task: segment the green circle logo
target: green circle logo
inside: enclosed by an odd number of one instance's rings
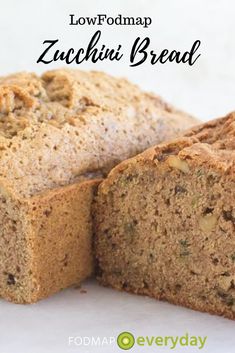
[[[117,343],[120,348],[124,350],[128,350],[132,348],[133,347],[135,343],[135,339],[133,335],[131,333],[127,332],[123,332],[118,336],[117,341]]]

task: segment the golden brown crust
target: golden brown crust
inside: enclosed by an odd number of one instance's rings
[[[91,252],[91,218],[90,209],[94,191],[99,181],[114,165],[156,143],[177,135],[197,122],[194,118],[175,109],[155,95],[143,92],[136,86],[123,79],[117,79],[101,72],[85,72],[77,70],[54,70],[46,73],[40,77],[34,74],[22,73],[0,78],[0,223],[4,225],[0,232],[0,296],[15,302],[34,302],[72,284],[77,283],[91,274],[93,268]]]
[[[85,72],[77,70],[56,70],[45,73],[41,78],[34,74],[22,73],[0,78],[0,164],[1,176],[18,196],[28,197],[47,189],[73,183],[84,173],[99,171],[104,174],[119,162],[142,151],[151,145],[173,137],[197,122],[194,118],[175,109],[155,95],[143,92],[136,86],[123,79],[118,79],[100,72]]]
[[[110,178],[121,172],[131,164],[141,161],[154,161],[156,162],[164,160],[171,154],[180,156],[184,159],[188,157],[190,159],[195,158],[205,162],[212,163],[212,165],[216,164],[227,170],[233,166],[235,162],[235,112],[232,112],[225,117],[209,121],[196,126],[184,132],[182,136],[169,142],[163,142],[144,151],[136,156],[124,161],[111,170],[110,174]],[[109,183],[110,179],[106,179],[101,186],[102,188],[104,184]]]
[[[163,143],[149,149],[133,158],[123,162],[114,168],[100,185],[94,211],[95,223],[94,221],[96,255],[99,267],[98,278],[102,284],[111,286],[117,289],[147,295],[198,310],[224,316],[235,320],[235,274],[234,265],[235,257],[234,250],[235,242],[234,237],[235,215],[234,205],[235,189],[235,112],[227,116],[196,127],[186,132],[184,136],[172,141]]]

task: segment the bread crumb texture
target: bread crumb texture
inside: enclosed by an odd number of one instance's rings
[[[154,95],[142,92],[138,87],[123,79],[117,79],[100,72],[86,72],[75,70],[54,70],[46,73],[41,77],[28,73],[22,73],[0,78],[0,179],[4,179],[8,186],[20,195],[29,196],[46,189],[71,183],[85,173],[104,173],[120,161],[143,150],[153,144],[176,135],[182,130],[194,125],[196,120],[186,114],[176,110]]]
[[[151,296],[195,309],[221,315],[235,320],[235,138],[235,112],[227,116],[191,129],[182,137],[167,143],[160,144],[129,160],[122,163],[112,170],[107,179],[100,184],[94,210],[95,222],[95,244],[98,267],[97,276],[101,283],[118,289]]]
[[[101,178],[117,163],[133,155],[158,142],[179,134],[184,129],[196,123],[195,119],[173,108],[158,97],[144,92],[124,79],[117,79],[100,72],[85,72],[77,70],[54,70],[46,73],[40,77],[30,73],[20,73],[0,78],[0,224],[0,295],[9,300],[20,303],[31,303],[74,284],[79,285],[81,281],[93,272],[91,203]]]

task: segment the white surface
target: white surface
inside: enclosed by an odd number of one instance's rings
[[[83,294],[77,289],[66,290],[51,298],[30,306],[23,306],[2,302],[0,307],[1,313],[1,353],[68,353],[77,352],[81,353],[122,352],[116,344],[99,347],[68,345],[69,336],[117,337],[122,331],[131,331],[134,335],[149,336],[181,336],[187,332],[191,335],[209,336],[203,349],[185,347],[172,350],[168,348],[157,347],[133,348],[128,352],[194,352],[233,353],[235,344],[234,322],[207,314],[203,314],[145,297],[117,292],[111,289],[99,287],[96,283],[89,281],[82,286],[88,292]]]
[[[138,27],[102,27],[102,39],[108,45],[120,42],[127,52],[136,36],[150,36],[153,49],[159,51],[166,47],[187,50],[197,38],[202,41],[201,57],[193,67],[172,64],[152,66],[147,64],[137,68],[130,68],[126,60],[116,63],[81,64],[80,68],[102,70],[118,76],[126,76],[146,89],[154,91],[160,94],[171,102],[205,120],[214,117],[222,115],[235,108],[234,94],[235,90],[235,70],[234,66],[235,48],[234,38],[235,32],[234,20],[235,8],[235,0],[172,0],[112,1],[42,0],[38,1],[28,0],[0,0],[0,41],[1,45],[0,66],[1,75],[20,70],[30,70],[41,72],[62,65],[37,65],[36,61],[42,50],[42,42],[46,39],[61,39],[60,47],[67,48],[71,47],[78,48],[85,45],[97,28],[91,27],[68,27],[68,14],[75,13],[85,16],[92,16],[103,12],[112,15],[122,14],[131,16],[152,15],[153,23],[149,29]],[[124,330],[130,331],[137,335],[183,335],[186,331],[191,335],[209,336],[206,346],[201,352],[215,352],[231,353],[235,351],[235,323],[221,318],[199,313],[141,297],[126,294],[99,287],[93,283],[88,283],[83,286],[88,290],[87,294],[81,294],[79,290],[66,290],[53,297],[31,306],[20,306],[0,301],[0,353],[24,353],[111,352],[120,351],[114,345],[100,348],[68,346],[68,336],[115,336]],[[151,352],[168,350],[156,347],[152,348],[133,349],[130,351]],[[199,349],[178,348],[177,352],[195,352]]]

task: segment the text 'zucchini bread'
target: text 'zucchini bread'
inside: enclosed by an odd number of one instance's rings
[[[93,269],[91,217],[90,209],[94,191],[101,178],[117,163],[143,150],[150,145],[178,134],[184,129],[195,124],[195,119],[171,107],[156,96],[144,92],[124,79],[117,79],[100,72],[86,72],[75,70],[56,70],[46,73],[41,77],[28,73],[22,73],[0,78],[0,244],[0,296],[15,302],[34,302],[72,284],[77,284],[92,273]]]
[[[123,162],[112,170],[107,179],[100,184],[95,206],[95,246],[98,265],[98,279],[105,285],[109,285],[117,289],[147,295],[199,310],[226,316],[235,320],[235,150],[235,112],[226,117],[212,121],[190,130],[181,138],[151,148],[130,160]]]

